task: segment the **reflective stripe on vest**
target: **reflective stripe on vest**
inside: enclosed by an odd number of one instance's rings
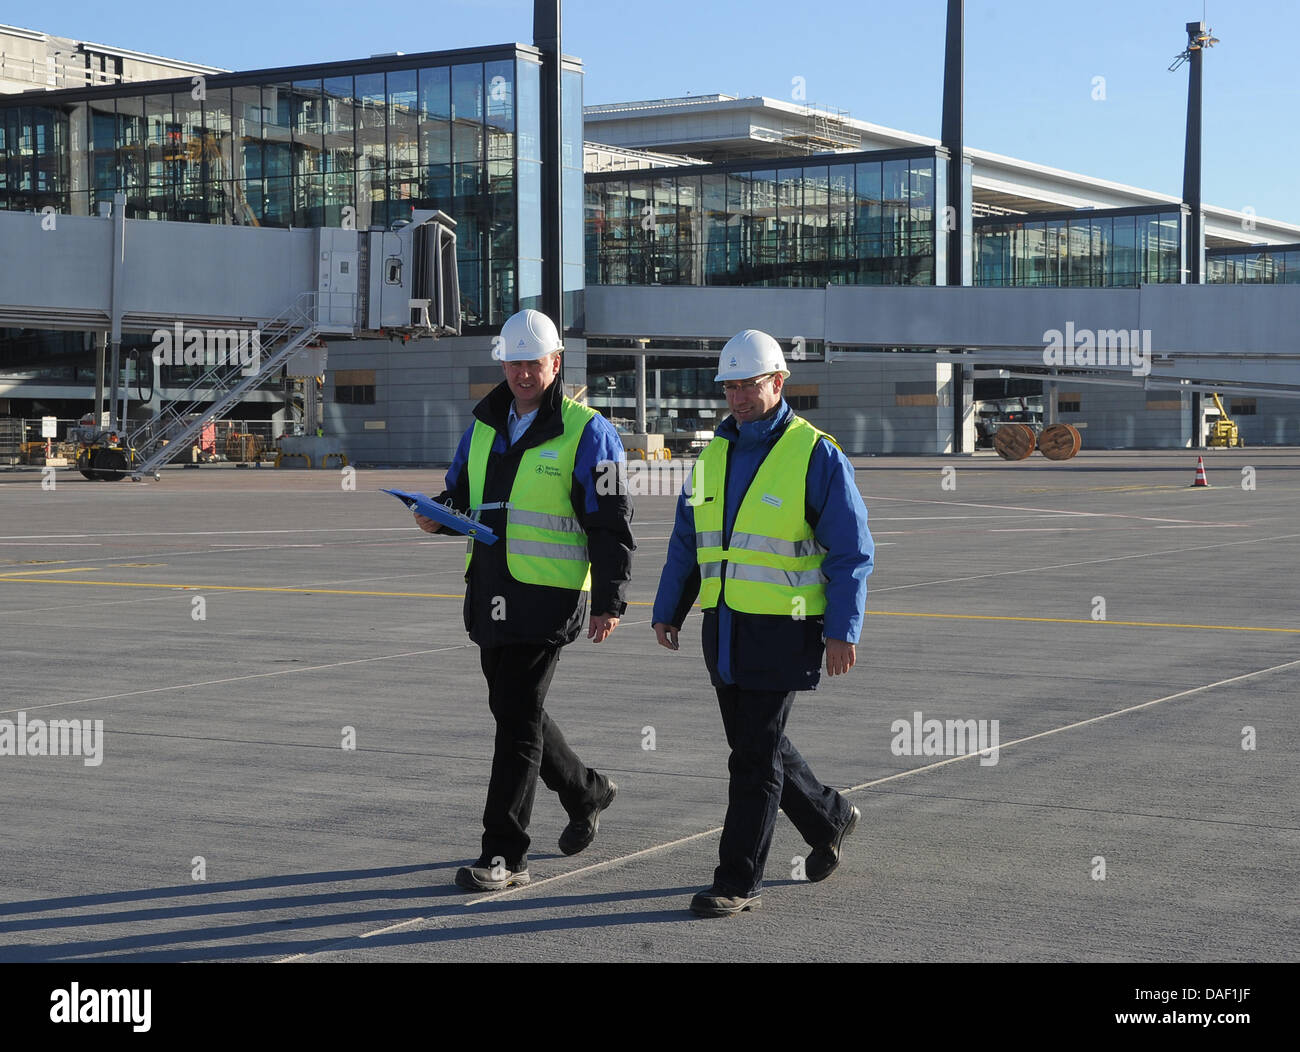
[[[583,432],[596,411],[564,397],[561,410],[563,426],[562,434],[522,453],[508,502],[504,504],[506,515],[505,541],[508,573],[521,583],[590,591],[590,571],[586,535],[571,503],[571,487],[577,448]],[[472,512],[482,510],[487,463],[497,432],[483,421],[476,421],[471,439],[467,469]],[[471,540],[466,554],[466,572],[472,559],[474,544]]]
[[[821,569],[826,550],[817,542],[805,516],[807,469],[818,440],[830,437],[796,415],[761,464],[739,507],[728,546],[724,547],[724,499],[730,442],[716,437],[701,454],[690,480],[696,537],[696,553],[701,575],[700,602],[704,609],[716,607],[722,598],[731,609],[744,613],[796,616],[824,614],[826,608],[825,579]]]

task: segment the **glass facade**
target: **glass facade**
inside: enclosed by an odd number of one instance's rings
[[[1134,287],[1143,284],[1182,282],[1186,223],[1179,208],[1160,210],[1128,208],[975,218],[973,222],[974,242],[974,285],[981,286]]]
[[[822,155],[753,164],[706,165],[587,175],[585,183],[586,283],[613,285],[718,285],[772,287],[820,287],[827,284],[926,285],[936,284],[936,214],[942,214],[947,158],[941,150],[930,149]]]
[[[37,104],[0,96],[0,209],[94,215],[97,203],[125,193],[129,218],[278,227],[387,227],[417,208],[440,208],[456,220],[463,321],[468,332],[493,326],[541,297],[540,69],[536,54],[511,46],[242,74],[48,93]],[[568,319],[578,317],[582,291],[582,72],[563,70],[565,212],[563,262]]]
[[[1300,243],[1272,246],[1257,246],[1245,249],[1227,248],[1208,249],[1206,263],[1206,283],[1300,284]]]

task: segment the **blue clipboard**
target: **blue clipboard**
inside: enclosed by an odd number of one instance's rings
[[[425,494],[408,492],[392,489],[382,489],[381,492],[389,493],[404,503],[411,511],[416,512],[476,541],[490,545],[496,543],[498,537],[493,531],[478,521],[467,516],[446,505],[438,503]]]

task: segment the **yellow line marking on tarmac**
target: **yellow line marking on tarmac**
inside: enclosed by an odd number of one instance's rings
[[[201,591],[257,592],[367,596],[373,597],[463,599],[463,594],[419,593],[379,591],[345,590],[305,587],[238,586],[207,584],[178,584],[174,583],[60,579],[29,578],[17,583],[78,584],[96,586]],[[38,571],[43,572],[72,572],[68,571]],[[1,582],[8,575],[0,575]]]
[[[471,899],[463,903],[465,908],[518,895],[549,884],[615,866],[720,833],[724,827],[717,826],[697,833],[543,879]],[[1300,658],[1285,663],[1196,687],[1000,744],[998,751],[1048,736],[1147,708],[1162,703],[1299,665]],[[434,917],[417,917],[408,920],[340,939],[323,947],[279,959],[275,963],[290,963],[355,942],[434,920]],[[855,785],[840,791],[844,796],[900,779],[935,770],[948,765],[970,760],[982,754],[978,750]]]
[[[46,568],[0,573],[0,578],[11,578],[25,575],[66,573],[77,572],[96,572],[101,568],[95,567],[73,567],[61,569],[54,569]],[[85,582],[89,583],[103,583],[101,582]],[[64,583],[62,582],[50,582],[54,583]]]
[[[446,599],[464,599],[464,593],[426,593],[367,590],[347,590],[306,587],[244,586],[90,580],[25,578],[14,583],[41,583],[176,590],[338,595],[387,598]],[[1207,624],[1104,620],[998,615],[867,610],[866,615],[877,616],[992,621],[1052,623],[1209,630],[1300,634],[1300,628]],[[649,601],[628,601],[627,606],[651,607],[653,603]],[[93,568],[70,568],[62,571],[26,571],[32,573],[74,572]],[[2,574],[0,581],[19,575]]]

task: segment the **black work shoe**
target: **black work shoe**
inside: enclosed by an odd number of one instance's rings
[[[759,908],[761,904],[761,895],[747,896],[732,895],[713,886],[696,894],[691,900],[690,911],[700,917],[723,917],[736,915],[742,912]]]
[[[531,882],[526,860],[519,863],[517,869],[504,864],[504,859],[497,858],[489,861],[479,860],[475,865],[458,869],[455,880],[457,886],[470,891],[491,891],[502,890],[509,887],[526,885]]]
[[[558,844],[561,851],[566,855],[573,855],[579,853],[591,844],[595,838],[599,822],[599,813],[610,806],[617,792],[617,784],[604,776],[600,776],[605,779],[606,789],[597,802],[578,816],[572,818],[560,836]]]
[[[817,882],[825,879],[831,875],[839,865],[841,858],[841,846],[844,839],[853,832],[860,817],[860,811],[852,805],[848,820],[836,835],[828,844],[815,848],[809,855],[805,863],[805,878],[811,882]]]

